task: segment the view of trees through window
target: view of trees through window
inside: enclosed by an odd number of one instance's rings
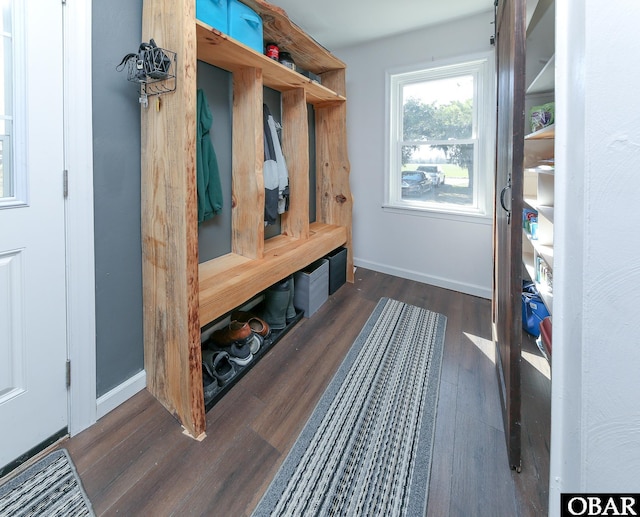
[[[472,205],[474,201],[475,130],[474,125],[474,75],[463,75],[403,84],[401,92],[403,109],[401,147],[402,199],[416,199],[430,203],[465,205]],[[413,171],[425,171],[432,185],[415,188],[411,183],[416,179]]]

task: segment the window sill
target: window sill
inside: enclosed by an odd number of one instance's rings
[[[432,218],[439,219],[444,219],[475,224],[492,225],[493,221],[492,215],[476,211],[454,211],[448,208],[439,209],[435,207],[401,205],[387,204],[383,204],[382,208],[385,212],[398,214]]]

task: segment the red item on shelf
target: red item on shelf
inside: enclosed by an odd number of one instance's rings
[[[549,357],[551,357],[552,351],[552,324],[551,317],[546,317],[541,321],[540,326],[540,330],[541,340],[544,347]]]
[[[276,44],[272,43],[268,43],[266,47],[265,55],[270,58],[277,61],[279,60],[279,48]]]

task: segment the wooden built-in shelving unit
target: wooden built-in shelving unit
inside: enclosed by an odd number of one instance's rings
[[[321,223],[313,223],[310,227],[310,238],[301,240],[281,235],[265,241],[265,249],[262,259],[254,260],[232,253],[217,259],[201,263],[199,267],[199,293],[200,303],[199,316],[201,321],[212,321],[237,307],[257,293],[264,290],[274,283],[274,278],[281,279],[302,268],[325,255],[330,251],[346,243],[347,234],[345,228]]]
[[[299,66],[321,77],[321,85],[195,19],[195,0],[143,0],[143,41],[153,38],[159,46],[177,52],[176,90],[142,111],[142,222],[145,364],[148,390],[176,417],[193,437],[204,437],[205,423],[201,362],[201,328],[239,306],[273,284],[341,246],[347,247],[347,281],[353,282],[353,261],[351,245],[352,199],[349,184],[349,165],[346,140],[345,65],[291,22],[284,11],[261,0],[244,1],[263,17],[264,37],[270,41],[283,42]],[[233,73],[232,146],[232,240],[230,253],[200,264],[198,260],[198,239],[196,189],[196,72],[198,59]],[[264,241],[263,122],[263,86],[282,92],[282,145],[289,171],[290,207],[281,219],[281,235]],[[314,107],[315,115],[316,186],[309,186],[308,103]],[[316,222],[309,223],[310,189],[315,188]]]
[[[256,52],[252,49],[215,30],[196,19],[196,28],[198,48],[198,59],[231,72],[238,72],[244,68],[254,68],[262,70],[263,85],[282,92],[301,88],[305,91],[307,102],[317,107],[325,105],[338,104],[345,102],[345,97],[318,83],[312,81],[299,73],[288,68],[276,61]]]

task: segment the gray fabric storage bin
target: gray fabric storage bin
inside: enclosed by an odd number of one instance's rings
[[[329,263],[327,259],[320,259],[294,274],[294,306],[299,309],[304,311],[304,316],[308,318],[320,308],[328,298],[329,268]]]

